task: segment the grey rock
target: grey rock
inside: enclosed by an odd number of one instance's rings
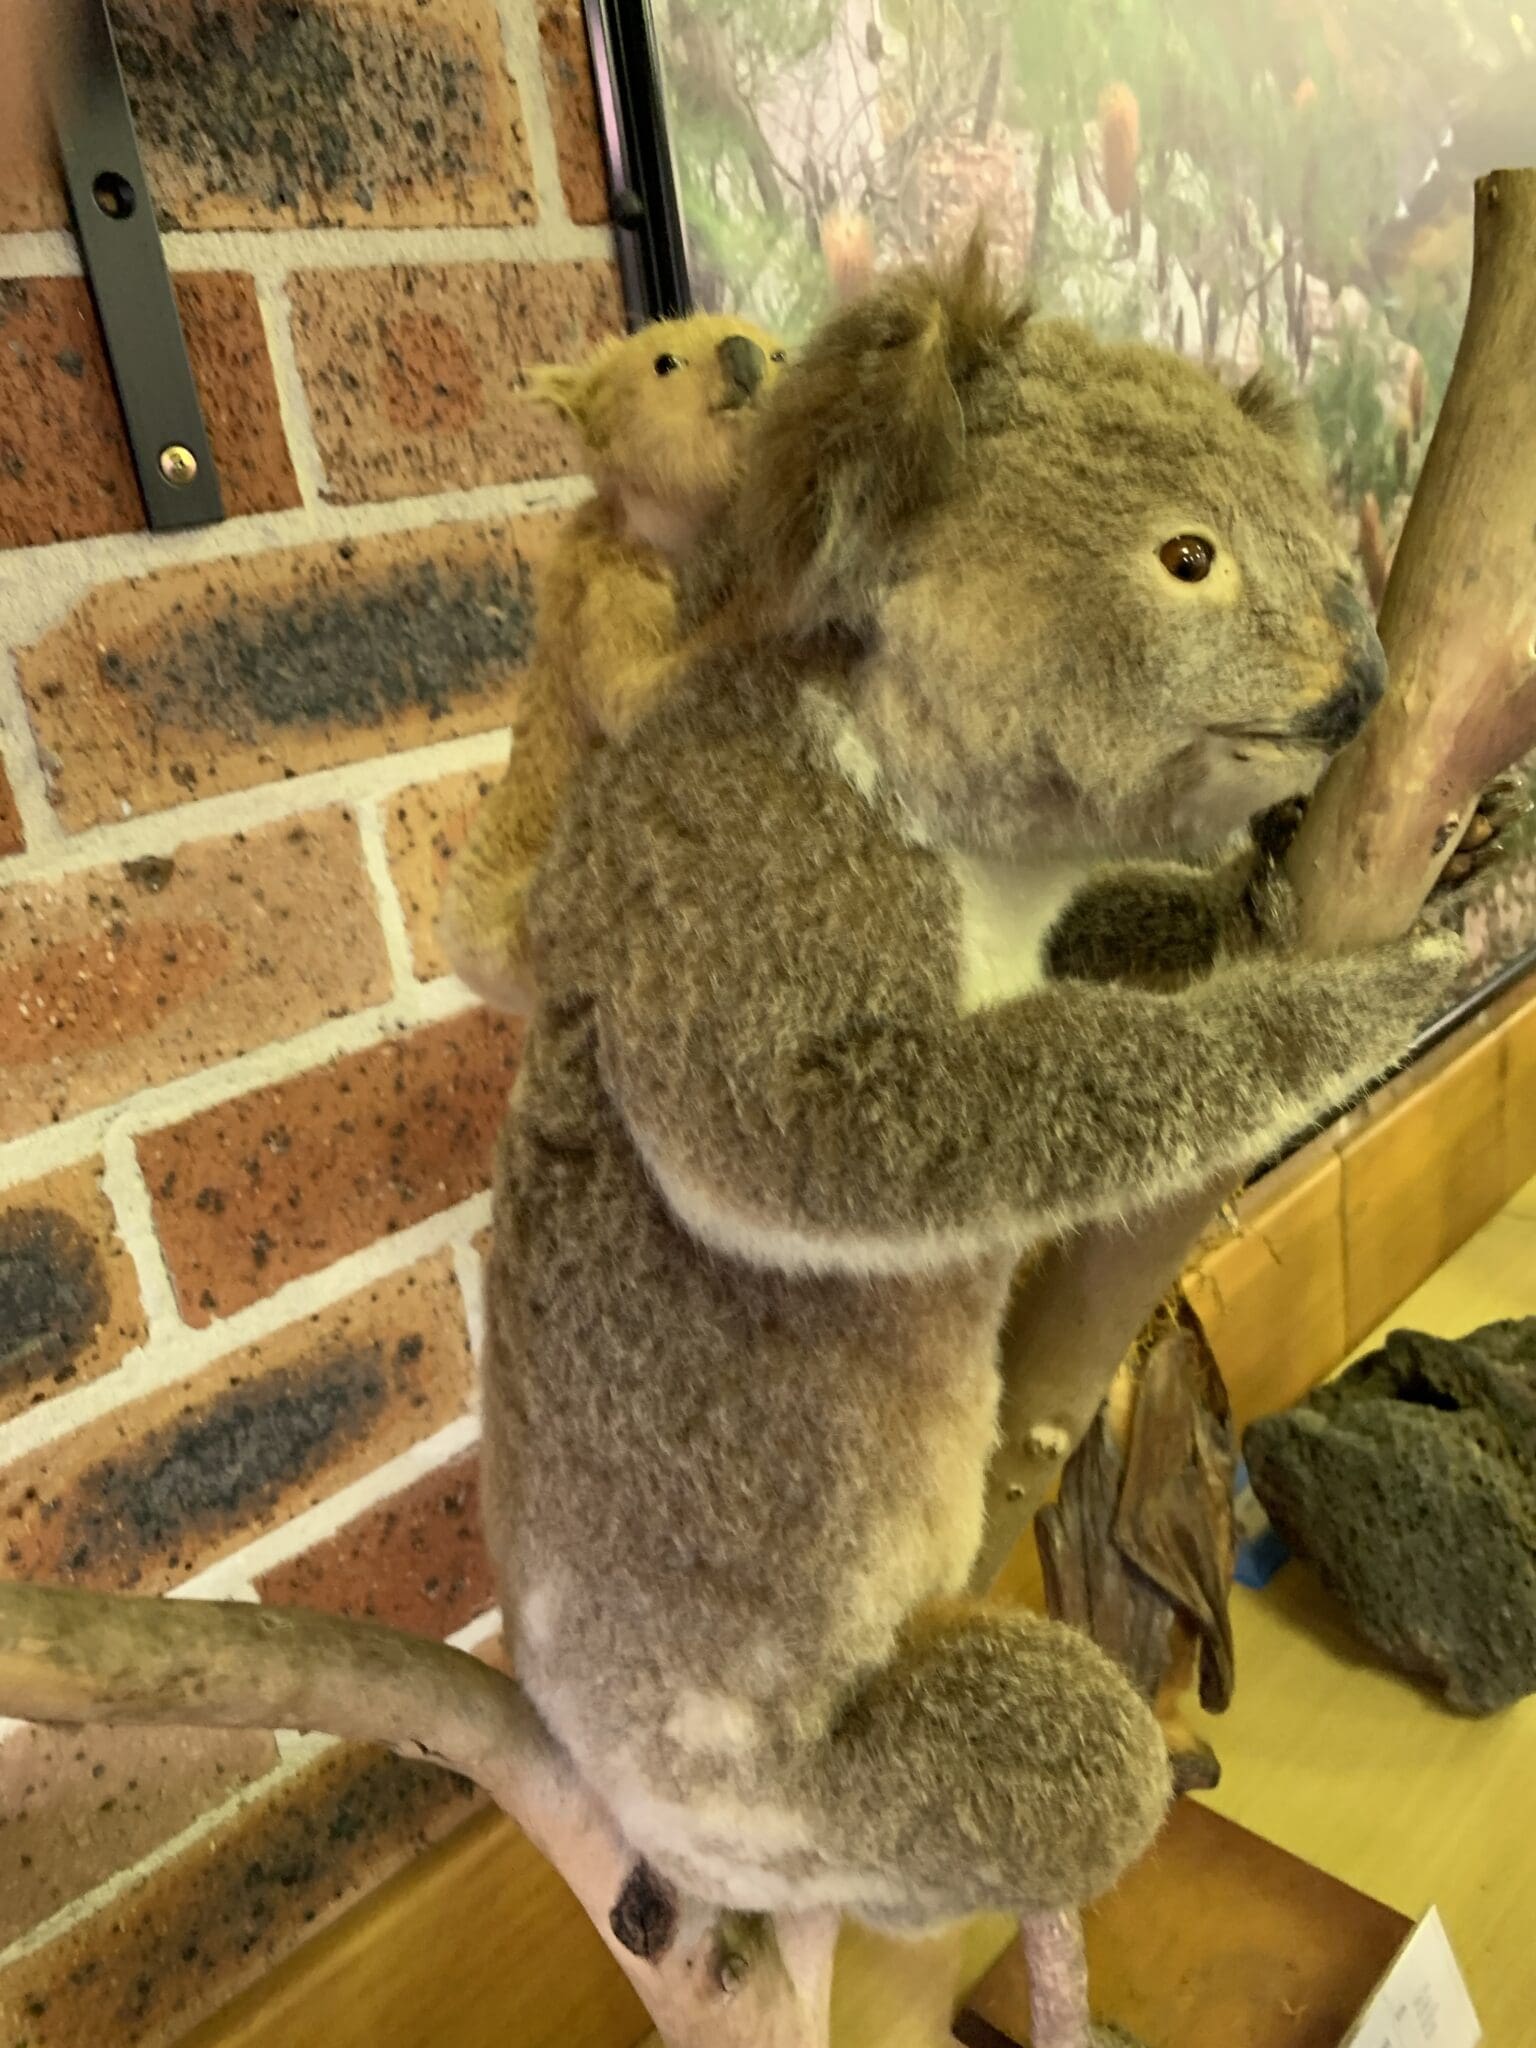
[[[1255,1492],[1291,1550],[1311,1559],[1365,1637],[1397,1667],[1439,1683],[1449,1706],[1475,1715],[1493,1712],[1536,1690],[1536,1317],[1491,1324],[1456,1342],[1405,1329],[1392,1332],[1384,1345],[1290,1410],[1250,1425],[1243,1447]]]

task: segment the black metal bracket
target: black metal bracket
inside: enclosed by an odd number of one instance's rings
[[[649,0],[585,0],[585,16],[597,94],[599,125],[608,171],[613,221],[626,300],[634,323],[687,314],[692,304],[680,208],[670,148],[659,61]]]
[[[151,530],[164,530],[215,523],[225,517],[220,488],[115,48],[105,0],[52,0],[59,10],[48,83],[56,139],[85,268],[97,311]]]

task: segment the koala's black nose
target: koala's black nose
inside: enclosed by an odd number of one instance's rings
[[[1346,638],[1346,665],[1342,682],[1331,695],[1305,713],[1296,728],[1298,735],[1339,747],[1356,735],[1384,693],[1387,677],[1386,657],[1374,626],[1346,579],[1341,579],[1326,604],[1327,616]]]
[[[766,366],[766,358],[762,349],[745,336],[734,335],[726,337],[719,345],[717,353],[726,379],[725,406],[734,407],[749,403],[762,381]]]

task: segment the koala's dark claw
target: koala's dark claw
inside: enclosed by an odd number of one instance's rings
[[[1442,871],[1436,885],[1436,892],[1452,892],[1504,856],[1503,833],[1532,809],[1529,783],[1520,773],[1512,772],[1497,777],[1484,789],[1453,854]]]
[[[1489,837],[1497,837],[1532,809],[1532,787],[1528,777],[1512,770],[1494,779],[1481,794],[1473,821],[1474,826],[1481,821],[1490,827]]]
[[[632,1867],[610,1916],[610,1927],[616,1939],[627,1952],[654,1963],[667,1953],[676,1934],[679,1920],[679,1902],[671,1889],[642,1858]]]

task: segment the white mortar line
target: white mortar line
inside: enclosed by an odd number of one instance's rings
[[[471,1241],[454,1243],[452,1255],[456,1275],[463,1302],[473,1356],[478,1369],[483,1363],[485,1327],[485,1280],[483,1259]],[[487,1196],[487,1220],[489,1220],[490,1202]]]
[[[500,520],[574,506],[590,495],[590,480],[577,475],[480,486],[470,489],[351,505],[316,504],[233,519],[211,526],[157,534],[135,531],[9,549],[0,558],[0,602],[4,605],[9,639],[18,645],[30,644],[100,584],[131,579],[170,567],[195,566],[318,542],[366,539],[379,534],[426,531],[438,525]]]
[[[283,280],[260,279],[255,288],[277,395],[280,419],[304,505],[313,507],[324,500],[325,463],[313,431],[305,386],[293,346],[290,305]]]
[[[172,271],[245,270],[262,279],[275,279],[295,271],[406,266],[452,267],[476,263],[533,263],[613,261],[613,233],[606,226],[576,226],[564,218],[562,205],[559,217],[518,226],[457,225],[438,228],[341,228],[172,231],[162,239]]]
[[[449,1646],[472,1653],[501,1633],[503,1625],[502,1610],[498,1605],[487,1610],[445,1639]]]
[[[613,237],[607,226],[577,226],[566,219],[556,165],[553,189],[558,199],[551,217],[520,226],[447,226],[436,228],[341,227],[172,230],[161,236],[168,263],[173,272],[245,270],[262,280],[275,280],[295,270],[502,262],[612,261]],[[78,246],[71,232],[56,230],[0,234],[0,277],[79,275],[82,268]],[[518,82],[532,157],[540,156],[529,108],[530,96],[548,126],[541,71],[535,56],[536,95],[531,97]],[[555,164],[552,131],[547,135],[551,165]]]
[[[118,1871],[17,1938],[0,1953],[0,1971],[56,1941],[75,1927],[129,1894],[158,1870],[186,1853],[237,1816],[245,1808],[267,1798],[299,1775],[300,1765],[280,1761],[274,1769],[205,1811],[178,1834],[156,1847],[127,1869]]]
[[[292,1766],[306,1766],[330,1750],[341,1746],[341,1739],[330,1735],[294,1730],[273,1730],[272,1735],[281,1763]]]
[[[0,889],[20,882],[43,881],[156,853],[170,853],[191,842],[226,837],[343,804],[359,812],[369,799],[390,799],[404,789],[463,771],[505,767],[509,745],[505,724],[457,739],[370,757],[290,779],[281,778],[140,814],[130,819],[91,826],[67,838],[0,859]]]
[[[375,894],[378,917],[397,1000],[409,1001],[417,987],[410,935],[391,870],[379,798],[359,803],[354,812],[365,868]]]
[[[141,1301],[148,1326],[148,1348],[173,1336],[182,1326],[173,1281],[157,1234],[151,1197],[137,1155],[132,1134],[121,1117],[104,1133],[101,1185],[117,1217],[118,1233],[136,1270]]]
[[[177,1585],[173,1597],[197,1599],[255,1598],[255,1581],[326,1540],[371,1509],[440,1468],[479,1441],[479,1421],[474,1415],[463,1415],[400,1454]]]
[[[118,1121],[133,1134],[180,1121],[200,1110],[327,1063],[339,1055],[367,1049],[394,1034],[461,1014],[476,1004],[474,994],[450,976],[416,986],[406,1002],[392,1002],[329,1021],[297,1036],[269,1042],[241,1056],[177,1078],[55,1125],[50,1124],[0,1145],[0,1190],[25,1182],[97,1153]]]
[[[179,1327],[160,1340],[129,1354],[120,1366],[87,1383],[22,1412],[0,1427],[0,1467],[79,1431],[84,1425],[183,1378],[196,1377],[241,1350],[325,1310],[475,1234],[489,1220],[490,1197],[484,1191],[401,1232],[380,1239],[203,1328]]]
[[[8,278],[36,276],[80,275],[83,268],[79,248],[74,236],[66,229],[0,233],[0,276]]]
[[[558,246],[566,235],[601,236],[610,258],[613,254],[611,233],[605,228],[581,229],[570,224],[555,138],[553,115],[547,96],[537,9],[523,0],[496,0],[507,70],[515,83],[541,217]]]

